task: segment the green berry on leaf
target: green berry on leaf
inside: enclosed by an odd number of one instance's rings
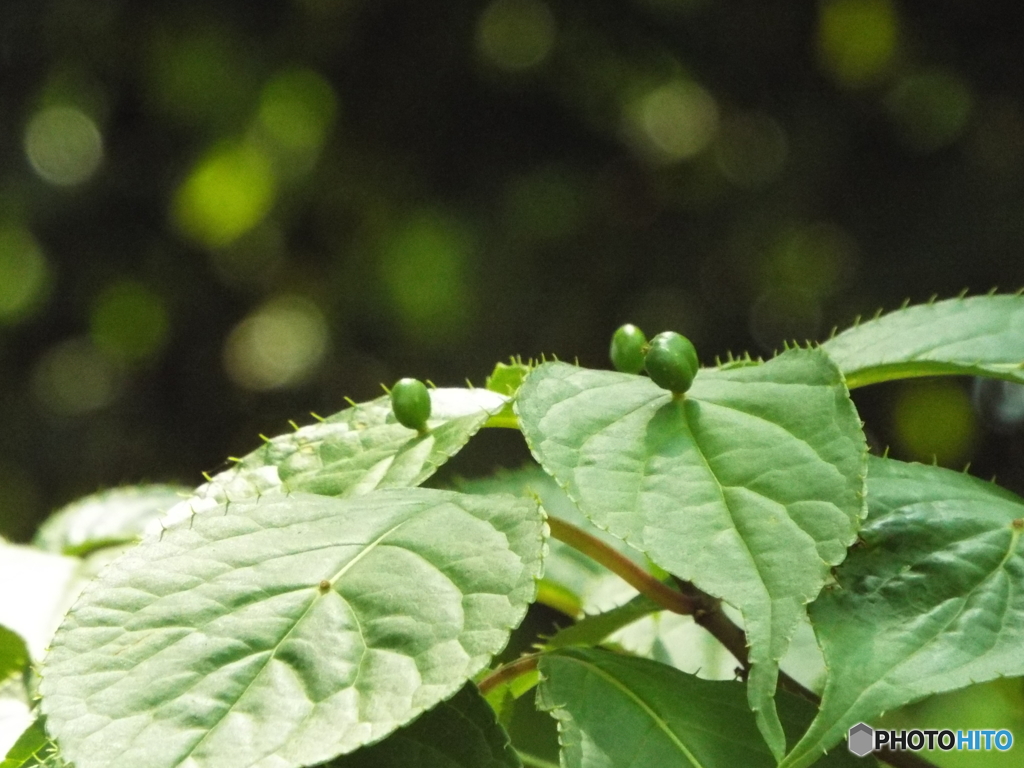
[[[687,338],[677,333],[669,331],[658,334],[651,341],[645,359],[645,367],[651,379],[660,386],[676,394],[682,394],[690,388],[699,367],[699,362],[695,347]]]
[[[390,397],[393,411],[398,422],[404,426],[421,432],[426,431],[426,424],[431,412],[431,402],[429,393],[425,384],[420,380],[413,378],[403,378],[394,384],[390,392]]]
[[[626,324],[617,329],[612,338],[610,349],[610,358],[615,369],[623,373],[638,374],[644,369],[645,361],[644,355],[647,342],[645,335],[636,325]]]

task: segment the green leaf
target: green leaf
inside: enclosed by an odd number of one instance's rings
[[[597,649],[568,649],[544,656],[539,663],[542,679],[537,696],[539,708],[550,711],[559,723],[563,768],[637,768],[739,766],[746,768],[775,768],[776,761],[759,733],[755,719],[747,707],[743,684],[735,681],[707,681],[652,661],[624,656]],[[783,692],[779,697],[779,712],[787,731],[798,735],[813,717],[814,705]],[[844,750],[837,750],[820,765],[870,767],[874,761],[865,762]]]
[[[26,645],[20,635],[0,624],[0,683],[12,676],[21,674],[28,665],[29,657]]]
[[[512,406],[512,402],[518,390],[526,376],[532,368],[532,364],[523,363],[517,359],[511,359],[510,364],[498,363],[486,381],[486,389],[500,393],[509,399],[498,413],[494,414],[485,426],[492,427],[501,427],[518,429],[518,424]]]
[[[522,764],[509,742],[508,736],[497,722],[493,711],[473,684],[468,684],[452,698],[433,708],[411,724],[397,731],[382,742],[329,762],[321,768],[396,768],[400,766],[420,768],[521,768]]]
[[[63,754],[78,768],[114,767],[277,768],[315,764],[381,739],[452,694],[501,650],[533,599],[543,545],[543,517],[533,501],[506,496],[477,497],[425,489],[395,489],[343,500],[311,494],[271,495],[195,517],[139,544],[105,569],[80,598],[57,633],[41,674],[42,709]]]
[[[83,556],[105,546],[135,541],[140,538],[149,523],[157,519],[191,492],[189,488],[166,485],[142,485],[110,489],[73,502],[55,513],[40,527],[33,541],[35,545],[47,551],[74,556]]]
[[[868,478],[870,516],[860,534],[863,541],[837,571],[838,587],[825,590],[809,611],[829,669],[820,715],[783,764],[788,768],[810,765],[820,752],[841,740],[850,726],[926,696],[999,677],[1024,675],[1024,500],[1000,488],[964,474],[930,466],[872,458]]]
[[[1024,296],[1018,294],[969,297],[907,307],[858,325],[837,335],[822,346],[840,367],[850,388],[896,379],[947,374],[992,377],[1020,383],[1024,382]]]
[[[636,594],[635,590],[606,568],[575,549],[555,539],[549,538],[540,595],[558,595],[560,599],[556,607],[575,617],[611,609]],[[646,565],[644,556],[622,541],[597,528],[584,516],[552,478],[539,467],[532,463],[514,471],[500,471],[487,478],[455,481],[456,488],[463,492],[477,494],[504,493],[537,498],[547,514],[561,519],[580,527],[642,566]]]
[[[804,613],[854,538],[862,515],[866,446],[858,417],[838,370],[821,350],[793,349],[763,365],[701,370],[686,397],[675,398],[646,378],[555,363],[542,366],[529,375],[518,396],[516,406],[526,438],[536,458],[594,523],[630,543],[661,567],[736,606],[742,613],[750,645],[749,702],[773,751],[780,757],[786,746],[772,703],[780,659]]]
[[[168,515],[148,528],[147,533],[158,533],[165,526],[228,502],[245,501],[274,490],[303,491],[338,497],[358,496],[379,488],[417,487],[466,444],[488,419],[505,405],[508,398],[485,389],[430,389],[432,407],[427,432],[421,434],[396,422],[388,395],[351,407],[318,422],[266,441],[264,446],[236,461],[235,466],[212,477],[209,482],[199,487],[192,497],[177,504]]]
[[[63,768],[66,764],[60,757],[55,745],[46,735],[42,719],[36,719],[25,730],[6,754],[6,758],[0,762],[0,768]]]
[[[613,634],[632,624],[661,610],[660,606],[644,594],[638,594],[626,603],[607,611],[586,617],[578,622],[560,630],[543,644],[543,649],[550,650],[576,646],[591,646],[600,644]]]

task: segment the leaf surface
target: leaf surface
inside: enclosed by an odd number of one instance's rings
[[[1024,675],[1024,500],[994,485],[963,474],[936,467],[872,457],[868,479],[870,514],[860,534],[864,544],[855,548],[837,572],[838,588],[825,590],[809,611],[829,669],[821,710],[812,727],[782,764],[788,768],[810,765],[822,750],[842,740],[850,726],[923,697],[999,677]]]
[[[162,520],[148,526],[147,533],[159,533],[162,527],[228,502],[249,500],[272,490],[305,491],[329,496],[352,497],[378,489],[418,486],[461,449],[482,426],[507,403],[508,397],[485,389],[431,389],[432,413],[427,423],[428,431],[421,434],[396,422],[388,396],[347,408],[321,421],[270,439],[260,448],[237,460],[232,468],[218,474],[196,489],[192,497],[176,504]]]
[[[34,719],[17,739],[0,763],[0,768],[63,768],[66,764],[60,757],[55,745],[47,736],[41,719]]]
[[[993,295],[955,299],[907,307],[862,323],[839,334],[821,346],[838,364],[851,388],[894,379],[945,374],[983,376],[1024,383],[1024,295]]]
[[[655,662],[594,649],[568,649],[542,657],[540,664],[542,679],[537,693],[539,707],[552,712],[559,724],[563,768],[702,768],[742,766],[746,768],[775,768],[776,762],[760,734],[747,704],[742,682],[704,680]],[[789,694],[779,694],[779,712],[787,731],[797,735],[813,717],[814,706]],[[820,763],[824,766],[872,766],[844,750],[837,750]]]
[[[538,599],[546,603],[545,596],[555,596],[552,606],[574,617],[610,610],[636,594],[635,590],[606,568],[580,552],[558,540],[550,538],[547,545],[543,578]],[[489,477],[456,482],[457,490],[468,493],[504,493],[537,498],[547,514],[580,527],[643,567],[648,565],[643,555],[617,538],[598,528],[584,516],[552,478],[539,467],[532,463],[514,471],[501,471]]]
[[[199,515],[143,542],[106,568],[83,593],[55,637],[43,668],[41,690],[48,729],[75,768],[177,768],[278,768],[316,764],[380,739],[453,694],[503,648],[534,596],[542,551],[543,519],[534,501],[506,496],[477,497],[424,489],[397,489],[342,500],[313,494],[270,495],[211,514]]]
[[[8,678],[22,673],[29,663],[28,651],[25,642],[20,635],[0,624],[0,683]]]
[[[496,720],[494,712],[473,684],[467,684],[455,696],[431,709],[415,721],[394,733],[382,742],[331,761],[321,768],[395,768],[399,766],[419,768],[521,768],[522,764],[509,742],[509,737]]]
[[[181,486],[159,485],[143,485],[110,489],[72,502],[49,517],[38,530],[32,543],[44,550],[65,555],[82,556],[107,545],[136,541],[142,535],[149,523],[159,518],[168,510],[190,494],[190,489]]]
[[[750,703],[773,750],[780,758],[786,745],[772,702],[780,660],[805,612],[805,604],[815,598],[834,564],[841,562],[862,518],[866,447],[860,423],[838,369],[821,350],[793,349],[763,365],[701,370],[685,398],[675,398],[644,377],[554,363],[541,366],[527,377],[515,405],[533,455],[593,522],[647,554],[654,563],[737,607],[742,613],[751,649]]]

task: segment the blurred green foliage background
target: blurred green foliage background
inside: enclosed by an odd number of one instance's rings
[[[935,0],[736,0],[454,0],[432,3],[296,0],[274,3],[96,0],[6,0],[0,8],[0,535],[24,541],[47,511],[102,486],[141,481],[193,482],[306,411],[333,412],[405,374],[449,385],[482,381],[497,359],[551,353],[604,367],[610,333],[622,321],[689,334],[707,364],[728,350],[770,354],[786,339],[820,339],[883,306],[1024,284],[1024,6]],[[1024,492],[1024,394],[1010,385],[944,380],[881,387],[856,394],[873,442],[897,456],[963,466]],[[470,474],[527,454],[520,443],[486,436],[457,469]]]
[[[24,540],[47,510],[99,487],[142,480],[192,482],[302,413],[338,411],[345,395],[365,400],[402,374],[459,386],[467,376],[479,383],[498,359],[552,353],[602,367],[611,330],[624,321],[689,334],[707,364],[728,350],[770,354],[786,339],[815,339],[900,300],[1024,285],[1024,73],[1019,54],[1022,11],[962,3],[835,0],[806,4],[701,0],[499,0],[427,4],[325,0],[127,3],[123,0],[6,0],[0,26],[0,534]],[[901,456],[974,467],[1022,490],[1024,400],[1016,388],[937,380],[857,395],[874,441]],[[484,471],[500,460],[485,450],[459,470]]]

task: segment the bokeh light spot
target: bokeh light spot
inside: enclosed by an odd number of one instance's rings
[[[838,293],[855,271],[857,262],[857,245],[851,235],[837,225],[827,222],[820,222],[794,229],[783,236],[772,253],[769,260],[767,282],[776,286],[786,286],[808,296],[820,298]]]
[[[50,283],[50,270],[41,249],[31,234],[21,228],[0,226],[0,323],[9,324],[25,318],[41,305],[47,296]]]
[[[31,118],[25,131],[24,146],[27,157],[34,171],[47,182],[59,186],[72,186],[86,181],[98,169],[103,157],[103,146],[100,131],[92,119],[79,109],[67,106],[53,106],[42,109]]]
[[[641,147],[652,160],[664,162],[674,162],[693,157],[707,147],[715,137],[718,126],[718,109],[715,100],[704,88],[690,81],[680,80],[659,87],[645,95],[631,109],[631,133],[641,139]]]
[[[179,189],[174,204],[174,218],[183,232],[205,245],[212,247],[226,246],[258,224],[268,212],[274,201],[276,183],[269,160],[261,150],[249,144],[238,144],[217,148],[201,160]]]
[[[749,189],[763,187],[775,179],[782,169],[788,152],[788,143],[784,129],[775,119],[765,113],[750,113],[735,116],[724,122],[715,146],[715,157],[720,171],[735,186]]]
[[[903,77],[886,97],[886,104],[896,124],[900,136],[910,148],[920,152],[935,151],[956,141],[962,133],[971,115],[973,104],[972,92],[964,79],[955,73],[938,70],[932,70]]]
[[[267,84],[262,91],[259,110],[259,119],[262,126],[275,142],[286,150],[302,153],[314,153],[319,150],[334,120],[336,109],[335,93],[327,80],[312,70],[301,68],[290,68],[277,73]]]
[[[118,375],[113,363],[86,338],[74,338],[62,342],[46,351],[36,364],[32,379],[33,392],[42,409],[55,416],[72,416],[85,414],[96,411],[108,405],[116,397],[119,387]]]
[[[458,223],[447,217],[422,211],[408,220],[385,242],[381,260],[382,280],[405,331],[410,338],[423,343],[438,343],[461,331],[469,315],[470,288],[467,277],[470,242],[468,234]]]
[[[318,307],[306,298],[298,296],[283,296],[270,301],[241,321],[228,335],[224,348],[224,364],[229,377],[241,387],[253,390],[269,390],[293,386],[305,382],[314,374],[321,363],[329,346],[327,322]]]
[[[976,377],[972,386],[972,399],[975,410],[989,427],[998,432],[1009,432],[1019,429],[1024,422],[1024,385],[1018,383],[981,377]]]
[[[125,280],[115,283],[105,288],[95,299],[90,316],[90,334],[96,347],[118,359],[130,362],[144,360],[158,353],[166,341],[169,323],[167,310],[161,297],[146,286],[134,281]]]
[[[838,83],[847,87],[862,87],[876,83],[889,72],[898,51],[899,22],[896,10],[890,0],[826,0],[821,7],[817,36],[818,52],[823,69]]]
[[[508,71],[518,71],[528,69],[541,63],[549,54],[555,39],[555,21],[547,6],[539,0],[496,0],[485,9],[479,20],[477,30],[477,47],[483,58],[496,67]]]
[[[977,424],[969,396],[961,385],[955,381],[937,379],[905,382],[900,389],[893,408],[893,429],[895,446],[908,458],[928,463],[934,459],[941,465],[959,468],[969,459],[977,437]]]

